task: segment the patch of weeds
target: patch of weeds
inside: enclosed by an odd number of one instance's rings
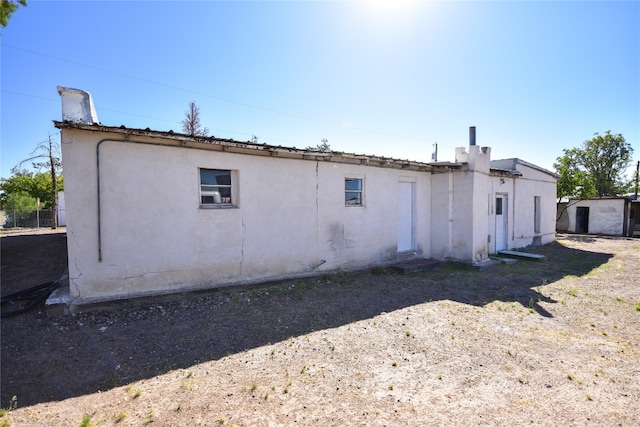
[[[82,427],[89,427],[93,424],[91,422],[93,415],[94,414],[87,414],[85,413],[82,418],[80,425]]]
[[[620,297],[617,297],[616,296],[615,301],[620,302],[624,302],[624,299]]]
[[[218,419],[218,424],[223,425],[227,422],[226,418],[222,417]]]
[[[329,281],[331,281],[346,284],[344,283],[352,282],[354,277],[344,270],[338,270],[324,277]]]
[[[588,401],[592,401],[594,400],[593,397],[594,396],[592,396],[588,394],[587,393],[586,398]]]
[[[389,384],[388,389],[388,390],[392,391],[394,389],[394,385],[393,384]]]
[[[317,286],[317,282],[312,280],[304,280],[294,285],[292,292],[292,296],[298,300],[302,300],[304,294],[316,288]]]
[[[567,373],[566,378],[571,381],[575,380],[575,378],[572,374],[568,374]]]
[[[568,292],[571,296],[576,297],[577,297],[577,290],[575,289],[570,289]]]
[[[193,376],[193,371],[188,371],[187,376],[187,378],[192,378]]]
[[[442,374],[438,374],[437,378],[438,380],[442,380],[443,377]]]
[[[190,380],[188,381],[183,381],[181,384],[181,389],[185,391],[192,391],[195,385],[195,381],[194,380]]]
[[[285,387],[283,390],[284,395],[285,394],[288,394],[290,390],[290,388],[292,384],[292,382],[289,382]]]
[[[635,309],[636,311],[640,311],[640,303],[636,303],[638,304],[635,304]]]
[[[6,427],[10,426],[11,422],[7,419],[5,419],[0,422],[0,427]]]
[[[2,417],[9,413],[11,411],[17,409],[18,405],[17,401],[17,397],[15,394],[11,399],[7,408],[4,408],[0,409],[0,417]]]
[[[121,412],[116,415],[114,421],[116,422],[114,423],[119,423],[124,420],[127,416],[127,414],[123,412]]]
[[[140,389],[136,389],[134,392],[133,397],[135,399],[141,396],[142,393]]]
[[[399,364],[395,361],[393,361],[391,365],[394,367],[397,367],[398,365]]]
[[[154,414],[154,410],[152,407],[149,411],[149,415],[147,417],[143,422],[143,425],[147,425],[152,423],[155,421]]]
[[[256,384],[255,382],[251,384],[250,391],[254,392],[256,391],[258,387],[257,382]]]
[[[406,331],[405,334],[405,336],[410,337],[414,337],[414,336],[410,331]]]
[[[305,365],[303,365],[300,371],[301,374],[304,374],[307,369],[307,366]]]

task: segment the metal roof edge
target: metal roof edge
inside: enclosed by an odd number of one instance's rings
[[[75,129],[94,132],[114,133],[129,136],[137,136],[153,138],[159,138],[189,143],[208,144],[212,146],[221,146],[226,152],[231,148],[238,149],[240,154],[263,154],[267,153],[273,156],[280,154],[287,154],[282,158],[298,158],[302,160],[329,161],[370,166],[385,167],[430,172],[433,168],[431,164],[416,161],[379,156],[334,151],[324,152],[277,145],[273,145],[248,141],[238,141],[231,139],[212,136],[197,136],[171,131],[159,131],[150,129],[130,128],[123,126],[107,126],[100,123],[88,124],[53,120],[54,126],[59,129]]]

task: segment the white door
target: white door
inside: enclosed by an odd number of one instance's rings
[[[398,232],[397,251],[402,252],[413,251],[415,248],[415,228],[414,224],[415,212],[415,183],[409,182],[398,182]]]
[[[496,251],[507,249],[507,195],[496,195],[495,204],[495,237]]]

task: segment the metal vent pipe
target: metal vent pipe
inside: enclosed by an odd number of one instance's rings
[[[469,129],[469,145],[471,146],[475,146],[476,144],[476,128],[475,126],[471,126]]]

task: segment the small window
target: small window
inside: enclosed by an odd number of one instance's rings
[[[231,170],[204,169],[200,169],[200,199],[201,206],[216,207],[216,206],[232,206],[231,175]]]
[[[496,200],[495,214],[498,215],[502,215],[503,205],[502,207],[503,198],[501,197],[497,197]]]
[[[345,178],[345,206],[362,206],[363,179],[359,178]]]

